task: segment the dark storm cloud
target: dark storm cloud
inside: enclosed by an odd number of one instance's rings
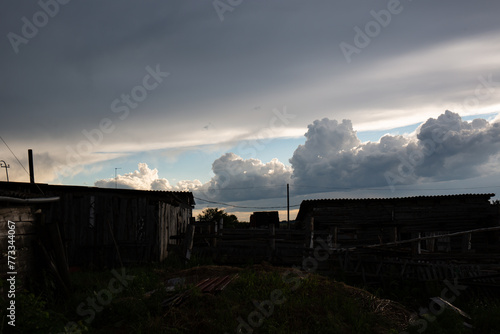
[[[492,158],[494,164],[498,166],[500,149],[500,122],[490,124],[483,119],[475,119],[471,122],[463,122],[458,114],[447,111],[436,119],[431,119],[422,125],[417,136],[420,148],[424,154],[424,158],[421,163],[415,164],[415,174],[420,177],[435,181],[455,179],[463,179],[480,175],[482,166]]]
[[[81,132],[99,129],[100,121],[108,117],[116,128],[94,146],[92,153],[109,152],[121,153],[164,148],[225,142],[254,134],[268,125],[270,109],[284,105],[295,115],[294,128],[301,129],[313,120],[322,118],[351,119],[354,124],[381,122],[408,117],[400,110],[412,110],[429,113],[422,106],[458,104],[475,88],[477,76],[492,74],[498,82],[498,59],[491,57],[498,54],[498,14],[500,3],[485,1],[401,1],[402,10],[348,65],[339,47],[340,42],[353,43],[356,26],[363,28],[373,19],[371,12],[388,8],[387,0],[350,2],[314,1],[246,1],[225,14],[222,23],[211,1],[139,1],[55,0],[25,1],[5,0],[0,3],[0,108],[1,112],[0,131],[17,152],[29,145],[41,154],[50,152],[50,158],[65,163],[69,146],[73,150],[87,137]],[[170,74],[123,122],[111,107],[112,102],[143,82],[147,66],[157,67]],[[23,35],[23,25],[49,5],[59,8],[30,38]],[[8,36],[11,32],[29,40],[19,45],[16,53]],[[217,128],[218,135],[208,138],[202,128],[210,123]],[[458,45],[459,52],[442,52],[441,46]],[[81,165],[96,162],[97,156],[78,160]]]

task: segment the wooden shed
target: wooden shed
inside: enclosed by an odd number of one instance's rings
[[[164,260],[168,256],[169,243],[175,244],[181,241],[170,240],[170,236],[183,234],[191,221],[193,208],[195,203],[192,192],[150,191],[74,186],[4,182],[0,182],[0,191],[11,191],[35,194],[50,197],[57,196],[61,200],[51,203],[45,210],[45,220],[58,223],[69,267],[77,266],[116,267],[121,265]]]
[[[325,231],[330,237],[330,242],[333,247],[347,247],[363,245],[382,244],[424,237],[428,237],[497,226],[500,226],[498,206],[491,205],[490,199],[495,194],[463,194],[459,195],[425,196],[398,198],[334,199],[305,200],[301,204],[297,219],[305,228],[315,231]],[[459,252],[474,251],[479,252],[500,251],[499,231],[468,234],[424,240],[418,244],[418,252]]]
[[[268,228],[270,224],[275,226],[275,228],[279,228],[279,215],[278,211],[261,211],[257,212],[253,212],[253,213],[250,217],[250,227],[255,228],[262,228],[260,227]]]

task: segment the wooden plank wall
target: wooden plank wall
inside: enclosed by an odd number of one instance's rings
[[[61,196],[60,202],[53,205],[50,211],[50,218],[61,222],[63,239],[65,243],[70,266],[80,266],[113,267],[134,263],[143,263],[163,260],[168,254],[167,250],[168,238],[172,231],[174,235],[184,232],[191,216],[191,208],[182,207],[163,202],[157,199],[120,195],[121,196],[84,193],[66,193]]]
[[[498,209],[490,205],[488,201],[477,198],[462,198],[444,197],[438,200],[433,198],[399,200],[396,204],[385,201],[361,201],[337,202],[333,201],[328,205],[323,205],[313,208],[307,219],[314,217],[316,233],[329,234],[336,228],[338,233],[339,242],[341,247],[351,247],[356,245],[382,243],[418,237],[419,232],[422,236],[432,233],[441,232],[455,232],[484,227],[490,227],[499,224]],[[499,232],[492,233],[480,233],[474,234],[471,241],[475,250],[479,252],[490,251],[494,248],[498,248]],[[453,237],[450,241],[452,252],[460,252],[464,244],[464,237]],[[353,237],[349,239],[349,233],[354,233]]]
[[[158,257],[160,261],[164,260],[168,254],[168,248],[169,244],[179,245],[182,241],[181,239],[170,239],[171,236],[183,235],[186,231],[187,227],[191,220],[192,214],[192,209],[185,206],[174,206],[167,203],[159,203],[159,216],[158,243],[159,255]]]

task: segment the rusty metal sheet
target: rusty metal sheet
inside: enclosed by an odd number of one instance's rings
[[[232,280],[238,276],[237,274],[233,275],[229,275],[221,276],[210,278],[205,279],[201,281],[196,285],[202,292],[211,293],[222,291]]]

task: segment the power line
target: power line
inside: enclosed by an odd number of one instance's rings
[[[1,136],[0,137],[0,138],[2,141],[6,146],[11,153],[15,158],[19,164],[20,164],[27,174],[29,176],[30,174],[29,173],[21,162],[14,153],[9,146]]]
[[[377,191],[384,190],[391,190],[389,186],[371,187],[339,187],[317,186],[310,186],[296,185],[290,184],[290,188],[324,189],[332,191],[347,190],[360,190],[358,191],[369,190]],[[500,187],[500,185],[483,186],[473,187],[446,188],[415,188],[415,185],[400,185],[398,186],[394,186],[398,189],[403,190],[415,191],[424,190],[453,190],[472,189],[476,189],[495,188]],[[256,189],[263,188],[280,188],[280,185],[269,185],[267,186],[260,186],[238,187],[230,187],[232,188],[220,187],[216,188],[217,191],[246,190]],[[286,184],[282,187],[285,188]]]
[[[391,190],[386,186],[374,187],[370,188],[354,187],[335,187],[313,186],[298,186],[292,184],[291,187],[298,188],[303,188],[322,189],[334,191],[337,190]],[[424,190],[453,190],[472,189],[476,189],[495,188],[500,187],[500,185],[483,186],[477,187],[470,187],[448,188],[417,188],[413,185],[407,185],[406,187],[414,187],[412,188],[405,188],[404,184],[403,186],[395,186],[401,190],[415,191]]]
[[[2,141],[6,146],[11,153],[15,158],[17,161],[25,171],[30,178],[30,180],[32,176],[31,175],[26,169],[24,166],[12,150],[0,134],[0,138]],[[34,183],[37,188],[40,192],[41,194],[46,195],[37,183]]]
[[[200,200],[209,203],[227,206],[236,208],[253,209],[285,209],[288,207],[286,206],[240,206],[222,202],[212,201],[204,199],[197,197],[193,197],[197,200]],[[299,204],[295,205],[291,205],[290,207],[298,207],[301,205]]]
[[[218,190],[216,191],[234,190],[246,190],[250,189],[269,188],[277,188],[282,187],[286,188],[286,185],[283,186],[279,185],[268,185],[264,186],[260,186],[244,187],[224,187],[220,186],[216,188]]]

